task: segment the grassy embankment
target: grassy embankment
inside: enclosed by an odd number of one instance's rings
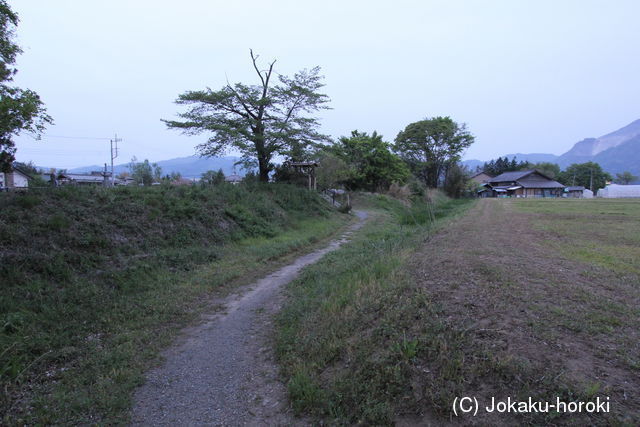
[[[210,304],[211,298],[268,271],[300,251],[335,234],[351,218],[336,213],[317,196],[305,190],[288,186],[223,186],[217,187],[171,187],[103,189],[63,188],[52,191],[22,195],[0,194],[0,281],[2,285],[0,308],[0,368],[2,392],[0,411],[2,424],[63,424],[126,423],[131,393],[141,382],[144,371],[157,360],[158,351],[168,344],[177,331]]]
[[[416,321],[429,315],[432,310],[426,294],[416,292],[405,267],[416,249],[437,230],[447,225],[449,220],[466,211],[473,203],[467,200],[451,200],[441,196],[436,197],[433,209],[434,223],[426,205],[419,202],[408,207],[386,196],[367,196],[359,202],[372,212],[372,217],[354,240],[307,269],[302,277],[288,286],[289,301],[278,318],[277,351],[288,384],[289,394],[296,411],[331,422],[376,424],[393,422],[394,414],[402,411],[412,371],[417,368],[412,364],[421,344],[415,337],[404,334]]]

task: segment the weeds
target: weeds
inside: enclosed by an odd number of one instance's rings
[[[426,295],[412,293],[409,279],[403,268],[417,246],[426,236],[442,225],[442,220],[431,223],[425,202],[416,201],[410,207],[395,199],[379,196],[358,196],[357,203],[371,210],[373,217],[354,240],[307,269],[301,278],[288,286],[289,302],[278,317],[277,352],[284,373],[289,382],[289,393],[296,412],[310,414],[329,422],[344,423],[387,424],[392,422],[395,412],[413,399],[409,383],[416,359],[427,351],[436,351],[450,371],[446,374],[455,381],[461,358],[452,353],[453,348],[437,345],[447,341],[437,338],[446,330],[432,314],[434,309]],[[438,196],[437,201],[450,217],[465,211],[470,205],[469,201],[452,201]],[[423,335],[411,335],[406,332],[416,325],[424,325]]]

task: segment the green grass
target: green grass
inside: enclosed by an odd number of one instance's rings
[[[356,203],[370,210],[372,217],[354,240],[307,269],[302,277],[288,286],[289,302],[278,317],[277,352],[288,385],[290,398],[296,412],[308,414],[331,423],[387,424],[392,422],[394,414],[402,410],[411,391],[409,383],[414,359],[426,351],[437,351],[446,370],[454,375],[461,362],[455,355],[455,349],[439,347],[445,329],[440,320],[432,321],[435,308],[427,295],[412,289],[406,268],[416,247],[437,229],[446,226],[449,219],[466,211],[473,203],[438,197],[432,207],[436,222],[432,223],[424,201],[408,206],[385,196],[360,197]],[[424,322],[429,336],[416,336],[411,333],[416,322]]]
[[[3,393],[0,405],[4,424],[118,424],[127,422],[131,392],[143,381],[143,374],[157,359],[158,352],[169,343],[176,332],[211,304],[212,295],[220,295],[268,271],[303,250],[333,235],[350,219],[333,211],[317,196],[305,190],[287,186],[224,186],[218,187],[184,187],[93,189],[69,188],[25,195],[4,195],[0,200],[0,275],[3,285],[3,297],[0,303],[0,369]]]
[[[539,229],[558,238],[548,243],[569,258],[600,266],[623,274],[640,274],[640,199],[586,199],[566,200],[537,200],[533,201],[517,200],[513,205],[518,211],[537,215],[536,224]]]
[[[640,290],[638,286],[640,275],[640,199],[603,199],[579,200],[514,201],[511,206],[517,211],[531,215],[533,225],[544,233],[546,246],[568,259],[582,263],[584,281],[598,283],[595,289],[582,283],[573,292],[580,305],[578,310],[552,312],[558,323],[578,336],[586,337],[596,343],[606,339],[614,342],[609,349],[601,351],[601,356],[616,361],[633,372],[639,371],[638,342],[629,338],[629,331],[637,330],[640,325],[640,310],[636,303]],[[533,306],[540,313],[546,313],[549,308]],[[555,331],[546,331],[552,336]],[[613,346],[617,349],[611,355]]]

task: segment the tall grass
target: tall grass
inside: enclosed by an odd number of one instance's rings
[[[433,206],[418,200],[410,206],[386,196],[372,196],[360,201],[373,212],[373,217],[354,241],[307,269],[301,278],[288,286],[289,298],[286,306],[278,317],[277,352],[284,374],[288,381],[289,394],[296,412],[314,416],[327,422],[377,424],[391,423],[394,415],[404,405],[406,393],[410,393],[409,379],[413,360],[421,349],[416,338],[405,334],[417,320],[430,318],[429,311],[434,309],[425,294],[415,294],[411,288],[405,267],[416,247],[447,220],[465,211],[472,203],[466,200],[451,200],[440,196],[432,198]],[[435,222],[431,221],[430,209],[434,212]],[[435,323],[431,325],[434,330],[441,327]]]

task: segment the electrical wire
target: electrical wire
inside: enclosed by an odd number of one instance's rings
[[[99,137],[95,137],[75,136],[69,136],[51,135],[47,135],[49,134],[41,136],[44,138],[53,138],[72,139],[93,140],[110,140],[114,138]]]

